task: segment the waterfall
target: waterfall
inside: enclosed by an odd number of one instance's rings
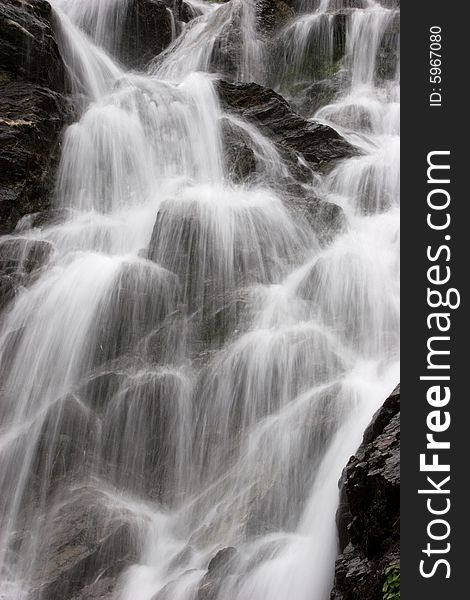
[[[0,523],[0,598],[7,600],[48,600],[46,559],[59,513],[82,491],[108,524],[118,517],[130,523],[137,553],[120,576],[112,597],[121,600],[202,600],[201,587],[215,584],[207,579],[207,564],[222,551],[227,556],[210,600],[328,600],[337,548],[335,522],[340,472],[358,446],[367,423],[398,380],[399,284],[399,85],[397,12],[371,0],[355,3],[302,0],[269,42],[258,25],[255,0],[191,1],[198,15],[182,27],[172,27],[173,42],[142,71],[126,69],[116,58],[129,0],[52,0],[60,29],[60,46],[72,84],[76,120],[64,132],[54,200],[64,217],[46,226],[20,229],[0,243],[42,243],[49,251],[45,266],[4,310],[0,327]],[[278,180],[287,174],[286,158],[264,130],[227,110],[219,100],[216,81],[218,76],[267,84],[284,94],[306,119],[332,126],[354,146],[356,154],[302,183],[306,194],[342,208],[347,226],[325,245],[293,209]],[[225,127],[236,129],[255,154],[257,177],[236,183],[225,160]],[[319,94],[319,83],[328,91],[319,106],[306,102],[310,94]],[[98,566],[89,581],[104,577]]]

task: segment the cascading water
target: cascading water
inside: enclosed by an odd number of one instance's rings
[[[383,73],[384,51],[397,51],[397,37],[389,32],[398,13],[370,0],[351,10],[341,2],[301,2],[301,13],[278,33],[271,52],[256,29],[254,0],[233,0],[225,5],[194,1],[198,15],[150,66],[147,73],[126,72],[111,56],[119,42],[120,25],[128,0],[53,1],[61,25],[62,50],[77,97],[78,119],[65,133],[55,195],[65,218],[46,227],[20,230],[4,242],[40,241],[52,249],[46,269],[5,310],[0,332],[1,416],[0,435],[1,599],[48,599],[43,586],[49,567],[43,563],[59,511],[83,489],[111,523],[116,513],[132,523],[138,555],[119,580],[112,597],[122,600],[199,600],[208,563],[221,549],[232,549],[210,598],[238,600],[327,600],[337,547],[334,518],[338,499],[337,480],[371,416],[398,380],[398,288],[399,96],[398,65]],[[348,228],[327,245],[318,243],[312,230],[287,207],[275,177],[287,171],[283,159],[269,139],[252,124],[221,110],[211,73],[217,71],[217,48],[235,21],[244,35],[232,74],[238,80],[263,80],[282,49],[283,62],[273,83],[301,108],[307,86],[325,78],[339,82],[328,102],[316,111],[315,119],[331,124],[358,148],[358,155],[340,162],[331,172],[303,185],[315,196],[343,207]],[[227,121],[249,140],[260,166],[256,181],[234,184],[224,160],[222,130]],[[334,55],[339,10],[344,34],[344,56]]]

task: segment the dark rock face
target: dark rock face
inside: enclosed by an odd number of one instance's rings
[[[176,19],[179,21],[186,23],[193,19],[201,14],[198,9],[188,4],[182,0],[163,0],[164,4],[172,11]]]
[[[65,68],[56,41],[53,30],[53,17],[51,5],[45,0],[26,1],[20,0],[3,0],[0,10],[0,79],[2,83],[12,80],[22,79],[41,86],[48,87],[57,91],[64,91],[66,83]]]
[[[239,66],[243,59],[243,36],[242,32],[244,16],[248,6],[240,4],[235,6],[231,3],[220,10],[227,22],[214,42],[210,63],[210,71],[220,74],[225,78],[232,80],[240,79]],[[271,38],[278,29],[294,16],[294,11],[281,0],[256,0],[255,7],[256,28],[262,37]]]
[[[336,204],[316,198],[309,198],[299,204],[302,209],[304,216],[315,232],[320,243],[327,244],[337,235],[347,229],[347,221],[346,216],[342,208]]]
[[[50,530],[51,534],[44,542],[44,547],[37,566],[38,578],[33,597],[43,600],[62,600],[66,598],[88,599],[107,597],[100,595],[110,591],[116,583],[118,574],[129,564],[137,559],[138,551],[132,526],[123,513],[113,514],[106,507],[106,499],[98,500],[94,491],[83,488],[76,491],[52,516]]]
[[[115,577],[104,577],[82,588],[78,594],[70,600],[111,600],[115,597],[114,592],[116,581]]]
[[[295,13],[287,3],[282,0],[256,0],[256,11],[258,23],[258,27],[263,33],[268,33],[280,27],[293,17]]]
[[[103,420],[102,440],[102,456],[106,465],[105,469],[108,474],[119,464],[119,468],[113,477],[123,488],[128,488],[133,492],[143,492],[150,497],[164,500],[163,492],[169,488],[176,469],[175,465],[177,450],[174,436],[178,434],[179,418],[182,418],[181,406],[184,393],[184,388],[180,380],[172,374],[158,373],[131,378],[110,403]],[[134,446],[125,451],[119,441],[125,437],[136,440]]]
[[[96,349],[94,359],[94,364],[99,365],[130,352],[135,345],[147,332],[149,326],[157,327],[161,324],[168,313],[173,309],[177,286],[176,277],[160,269],[150,262],[143,261],[136,264],[131,262],[123,264],[116,278],[112,291],[101,307],[101,323],[96,332]]]
[[[321,108],[331,103],[338,94],[344,84],[344,72],[341,72],[330,78],[317,81],[307,87],[302,93],[298,101],[298,107],[301,114],[313,115]]]
[[[122,37],[119,44],[117,57],[126,65],[133,68],[143,67],[169,45],[172,40],[172,16],[166,5],[158,0],[131,0],[123,25]],[[176,7],[182,10],[182,3]]]
[[[51,257],[54,251],[53,245],[47,241],[24,238],[6,238],[0,240],[0,309],[2,309],[14,296],[18,288],[28,282],[35,276],[36,272],[44,266]]]
[[[352,9],[356,8],[361,9],[367,7],[367,0],[335,0],[334,2],[330,2],[330,10]]]
[[[230,83],[220,80],[218,88],[221,99],[224,105],[255,124],[282,148],[297,153],[312,167],[321,170],[327,169],[335,161],[356,154],[355,150],[340,134],[330,127],[305,120],[293,111],[286,100],[272,90],[253,83]]]
[[[399,47],[400,25],[400,13],[397,9],[391,16],[387,27],[382,38],[377,58],[377,64],[376,69],[378,77],[384,79],[393,79],[396,75],[397,70],[399,66]]]
[[[66,88],[65,68],[53,32],[53,17],[50,5],[44,0],[33,2],[23,2],[19,0],[5,0],[0,9],[0,203],[0,233],[6,233],[12,230],[20,218],[26,214],[49,208],[54,180],[54,173],[59,153],[59,136],[66,120],[67,107],[64,95]]]
[[[400,8],[400,0],[379,0],[380,4],[385,7],[390,8]]]
[[[337,516],[341,552],[336,562],[335,581],[330,600],[379,600],[382,596],[382,587],[386,578],[385,570],[389,567],[398,565],[400,535],[399,531],[400,515],[399,507],[400,485],[400,390],[399,385],[376,414],[364,435],[363,441],[355,456],[351,458],[343,473],[340,483],[342,487],[341,501]]]
[[[208,566],[208,569],[200,584],[197,595],[196,600],[216,600],[223,580],[226,577],[231,574],[236,566],[236,562],[238,551],[232,547],[227,547],[219,551],[211,560]]]
[[[42,426],[34,463],[31,470],[39,485],[43,485],[47,481],[49,493],[53,493],[64,481],[76,478],[90,456],[98,438],[99,426],[96,415],[83,404],[77,396],[71,394],[61,401],[61,405],[59,411],[55,405],[49,409]]]
[[[229,120],[224,120],[222,127],[222,132],[225,166],[231,180],[238,183],[247,179],[256,172],[257,167],[257,163],[254,151],[249,146],[242,131],[237,128]]]
[[[214,41],[210,61],[210,70],[215,73],[223,74],[223,77],[233,80],[238,78],[239,65],[242,59],[243,46],[242,27],[242,6],[237,6],[232,11],[232,5],[220,9],[228,20]]]
[[[37,240],[25,238],[7,238],[0,241],[0,270],[5,273],[20,272],[25,274],[29,274],[45,265],[52,254],[54,249],[50,242],[43,240]]]

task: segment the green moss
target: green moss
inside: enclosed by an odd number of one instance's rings
[[[397,566],[393,566],[385,569],[385,581],[382,588],[383,596],[383,600],[400,600],[400,568]]]

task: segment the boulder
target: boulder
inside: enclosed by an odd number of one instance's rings
[[[220,74],[224,77],[232,80],[240,78],[240,66],[243,61],[243,36],[242,32],[243,22],[243,4],[234,5],[230,4],[218,10],[224,15],[226,21],[225,25],[221,28],[213,44],[210,60],[210,71],[216,73]]]
[[[19,272],[29,274],[45,265],[48,261],[54,251],[54,246],[49,242],[45,240],[40,240],[18,237],[9,237],[0,240],[0,271],[4,273]]]
[[[127,379],[126,373],[120,370],[104,369],[90,375],[89,378],[78,387],[76,394],[86,405],[99,415],[104,413],[110,400],[114,397],[125,384]]]
[[[45,88],[25,82],[12,81],[1,87],[0,93],[0,134],[1,145],[0,154],[0,233],[10,232],[23,215],[48,209],[50,205],[54,185],[55,171],[59,156],[59,136],[65,122],[66,113],[64,99],[62,95]]]
[[[256,12],[258,29],[263,33],[270,33],[286,24],[291,19],[295,16],[295,12],[287,3],[282,0],[256,0]]]
[[[313,173],[308,164],[293,150],[279,146],[276,149],[284,165],[274,170],[268,159],[265,163],[262,156],[256,154],[256,145],[243,129],[228,118],[224,118],[222,122],[222,139],[226,174],[233,183],[241,183],[258,179],[266,182],[266,175],[271,184],[275,184],[283,186],[292,186],[296,181],[306,183],[312,181]]]
[[[332,241],[339,233],[344,232],[347,228],[347,219],[343,210],[339,205],[313,197],[296,203],[305,218],[315,232],[320,243],[324,245]]]
[[[197,594],[196,600],[216,600],[222,585],[224,578],[231,574],[235,569],[238,556],[238,551],[232,547],[229,547],[219,550],[209,563],[207,572],[201,581]]]
[[[294,16],[294,11],[281,0],[256,0],[254,8],[255,14],[249,13],[250,7],[249,3],[239,2],[231,2],[219,10],[219,15],[225,19],[225,24],[218,33],[217,37],[214,41],[210,64],[210,71],[220,74],[229,79],[242,79],[245,74],[240,71],[240,67],[245,60],[243,45],[244,37],[243,32],[246,27],[246,19],[256,19],[256,27],[260,38],[267,37],[273,37],[273,33]]]
[[[231,336],[238,334],[246,327],[246,323],[250,321],[252,307],[251,305],[252,299],[246,290],[242,290],[229,291],[218,297],[213,311],[205,315],[200,327],[196,332],[197,340],[200,346],[200,351],[211,349],[219,348],[225,344],[229,340]]]
[[[55,169],[58,160],[60,133],[65,123],[68,109],[64,94],[67,90],[66,71],[54,35],[54,20],[50,4],[44,0],[29,2],[17,0],[4,0],[0,9],[0,234],[10,232],[23,215],[50,208]]]
[[[161,0],[130,0],[122,27],[122,33],[117,50],[117,58],[127,66],[133,68],[142,68],[164,50],[171,42],[173,38],[173,17],[170,9]]]
[[[296,107],[301,115],[314,116],[317,111],[323,107],[333,102],[334,100],[348,84],[347,79],[348,76],[346,70],[340,70],[331,77],[313,82],[299,91],[296,100]]]
[[[175,308],[175,302],[178,286],[176,276],[150,261],[138,259],[123,262],[117,274],[112,288],[100,307],[101,317],[96,331],[95,352],[92,366],[98,366],[133,351],[136,345],[148,334],[162,324],[167,315]]]
[[[337,520],[341,552],[336,561],[334,587],[331,593],[331,600],[376,600],[382,597],[382,588],[386,580],[389,569],[398,568],[399,560],[400,521],[400,391],[399,385],[373,418],[364,435],[363,442],[355,455],[350,460],[341,477],[341,500]]]
[[[54,207],[43,211],[42,211],[25,215],[17,224],[15,231],[21,233],[33,229],[43,229],[47,227],[62,224],[73,216],[73,210],[66,207]]]
[[[395,79],[399,67],[400,49],[400,14],[399,10],[392,13],[384,33],[382,37],[377,57],[377,62],[376,69],[378,77],[384,79]]]
[[[293,152],[299,156],[314,169],[322,171],[332,167],[335,161],[355,155],[357,151],[337,131],[330,127],[313,121],[308,121],[295,113],[284,98],[272,90],[254,83],[231,83],[221,80],[218,85],[218,89],[221,100],[226,109],[233,111],[239,115],[255,124],[283,150]]]
[[[230,179],[236,183],[245,181],[255,174],[257,169],[257,163],[255,154],[252,148],[248,144],[243,132],[227,119],[224,119],[222,126],[222,138],[226,171]]]
[[[71,492],[64,502],[53,510],[47,530],[35,569],[36,575],[33,579],[33,589],[32,598],[44,600],[61,600],[71,598],[83,600],[104,597],[96,594],[108,593],[115,585],[119,575],[125,567],[137,560],[139,551],[136,535],[130,517],[125,511],[109,509],[109,498],[90,488],[79,488]]]
[[[40,484],[43,488],[50,484],[52,491],[58,484],[60,480],[75,476],[92,456],[99,434],[99,424],[95,414],[81,402],[77,396],[70,394],[52,406],[48,411],[42,426],[35,458],[35,465],[32,470],[38,476]]]
[[[276,35],[268,46],[270,56],[267,81],[272,88],[284,90],[289,94],[297,95],[298,91],[313,81],[318,81],[331,78],[341,71],[342,61],[345,54],[347,32],[351,11],[347,9],[329,13],[319,13],[315,19],[294,19]]]
[[[7,305],[14,296],[19,288],[26,285],[35,279],[36,272],[40,269],[48,262],[54,251],[54,247],[51,243],[44,240],[38,240],[20,237],[6,237],[0,240],[0,309]]]
[[[178,372],[165,369],[133,374],[110,401],[103,419],[103,425],[101,441],[104,476],[112,479],[113,483],[130,490],[133,494],[141,492],[153,498],[170,501],[175,491],[173,483],[178,474],[179,461],[183,436],[188,433],[185,429],[187,414],[187,392],[184,376]]]

